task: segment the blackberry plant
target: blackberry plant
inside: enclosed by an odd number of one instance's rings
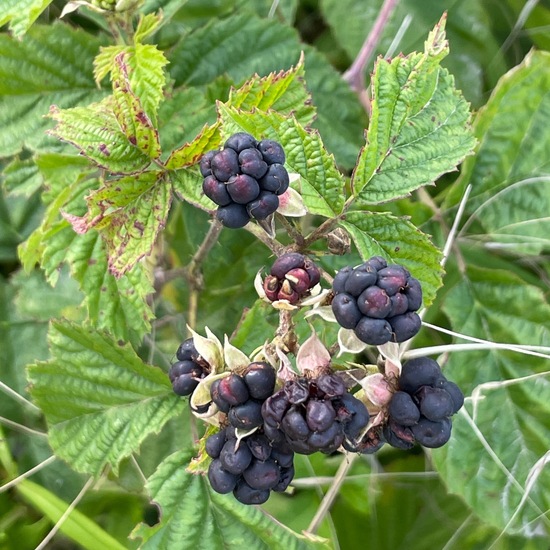
[[[0,342],[0,389],[8,397],[0,402],[0,539],[6,548],[66,547],[66,536],[82,548],[241,548],[358,547],[366,533],[382,547],[389,532],[412,549],[433,547],[547,548],[548,535],[548,352],[550,308],[547,303],[548,179],[544,163],[549,153],[547,96],[550,61],[542,35],[527,28],[545,17],[542,3],[506,3],[495,16],[479,3],[454,3],[448,45],[445,15],[423,2],[326,0],[306,6],[295,2],[218,2],[199,13],[194,2],[134,0],[69,1],[30,0],[0,5]],[[424,524],[423,510],[438,510],[438,526]]]

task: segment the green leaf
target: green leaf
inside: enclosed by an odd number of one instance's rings
[[[467,183],[472,186],[466,207],[465,217],[467,225],[463,230],[481,241],[487,241],[487,247],[509,250],[521,254],[538,254],[549,246],[550,222],[548,215],[550,208],[550,138],[547,131],[550,120],[550,53],[532,51],[519,66],[503,76],[486,106],[477,116],[474,129],[479,144],[476,156],[469,159],[464,163],[461,178],[451,190],[446,200],[446,206],[459,204]],[[473,221],[480,225],[473,230],[468,229]],[[512,117],[515,124],[508,124]]]
[[[423,292],[423,302],[425,306],[430,305],[435,297],[437,289],[441,286],[442,282],[443,269],[440,264],[442,254],[432,243],[429,237],[418,229],[406,219],[398,218],[386,213],[349,212],[341,224],[351,235],[361,256],[365,260],[373,256],[378,255],[385,257],[388,261],[404,265],[421,284]]]
[[[142,549],[160,549],[176,547],[182,550],[197,548],[214,548],[241,549],[246,547],[260,550],[276,548],[294,550],[318,547],[304,537],[293,532],[272,520],[256,507],[242,505],[236,501],[232,495],[221,495],[214,492],[202,476],[189,474],[185,469],[192,457],[185,452],[176,452],[168,457],[159,467],[147,484],[151,497],[162,509],[162,522],[152,528],[142,523],[133,531],[132,536],[143,539]]]
[[[171,181],[173,189],[177,196],[193,205],[206,211],[211,212],[217,209],[217,205],[210,200],[202,191],[202,186],[203,178],[200,173],[195,167],[191,167],[178,170],[171,173]]]
[[[146,113],[139,97],[133,92],[128,73],[127,57],[123,52],[116,56],[112,72],[113,96],[114,103],[113,108],[114,114],[122,130],[129,142],[152,159],[160,157],[160,146],[158,132]]]
[[[120,461],[138,450],[141,444],[148,435],[159,432],[168,420],[183,411],[184,401],[174,394],[166,374],[159,369],[143,363],[130,346],[92,328],[74,325],[67,322],[53,322],[48,336],[52,358],[49,362],[32,365],[27,369],[32,397],[44,413],[49,427],[49,442],[55,453],[70,464],[77,471],[99,476],[107,464],[117,474]]]
[[[4,0],[0,6],[0,27],[9,22],[9,28],[15,36],[19,38],[24,35],[42,12],[48,7],[52,0]]]
[[[295,30],[273,19],[261,19],[250,13],[243,13],[224,19],[209,18],[208,24],[183,37],[170,53],[170,67],[176,86],[186,84],[195,86],[206,85],[222,75],[228,74],[234,81],[245,81],[254,72],[264,76],[296,64],[303,50],[305,53],[305,72],[307,83],[317,109],[318,117],[314,124],[319,130],[330,151],[336,155],[338,163],[349,167],[353,167],[362,142],[362,135],[366,122],[366,115],[349,86],[323,55],[301,42]]]
[[[37,25],[31,28],[22,42],[0,33],[0,157],[17,154],[24,146],[32,150],[50,150],[59,146],[55,141],[45,135],[45,130],[52,125],[49,120],[44,118],[52,104],[56,104],[62,109],[99,100],[105,93],[97,90],[91,74],[92,61],[101,41],[88,33],[74,30],[67,25],[58,24],[46,27]]]
[[[303,54],[298,64],[287,71],[273,72],[263,78],[257,75],[248,80],[238,89],[231,90],[227,106],[244,111],[252,111],[256,108],[266,112],[272,109],[283,114],[292,114],[300,124],[307,125],[312,121],[315,115],[315,109],[311,103],[311,97],[305,85],[304,64]]]
[[[286,117],[274,112],[264,113],[257,111],[253,113],[244,113],[219,103],[218,109],[224,133],[229,135],[238,131],[246,131],[258,138],[268,138],[278,140],[285,149],[286,155],[285,165],[289,171],[300,174],[301,178],[296,184],[296,190],[299,191],[309,212],[315,214],[332,217],[340,213],[344,206],[344,180],[335,163],[334,157],[327,152],[317,131],[304,129],[293,117]]]
[[[361,204],[376,204],[402,197],[421,186],[432,183],[441,175],[454,169],[472,151],[475,141],[470,132],[468,104],[454,87],[454,78],[438,65],[448,51],[444,33],[444,19],[429,36],[424,54],[414,54],[389,61],[378,59],[371,85],[372,93],[372,113],[367,134],[367,143],[360,155],[352,179],[353,191]]]
[[[107,548],[115,550],[124,550],[124,546],[111,536],[96,523],[78,510],[72,510],[69,516],[61,523],[60,530],[63,534],[71,539],[87,550],[103,550]],[[57,524],[70,505],[40,485],[24,479],[17,486],[17,491],[25,501],[49,518],[52,523]]]
[[[84,234],[94,228],[98,230],[106,244],[110,272],[119,277],[128,271],[140,260],[150,254],[160,231],[164,228],[171,201],[170,187],[166,185],[164,173],[151,171],[138,175],[104,182],[103,186],[89,195],[87,199],[89,211],[84,217],[65,214],[65,218],[72,224],[74,230]]]
[[[6,191],[15,195],[21,195],[28,197],[38,190],[42,184],[42,178],[36,165],[32,159],[28,159],[22,160],[15,157],[4,169],[2,174]]]
[[[206,152],[218,148],[221,142],[219,124],[211,125],[206,124],[196,138],[192,141],[174,150],[171,154],[166,163],[166,168],[171,170],[183,168],[196,164],[204,154]]]
[[[101,102],[93,104],[87,107],[79,107],[62,110],[55,106],[50,110],[50,115],[57,123],[56,127],[48,133],[54,136],[72,144],[83,154],[99,166],[106,169],[115,174],[134,173],[142,171],[151,161],[148,155],[133,146],[121,130],[113,111],[114,106],[112,98],[107,98]]]
[[[495,349],[451,354],[445,369],[446,377],[458,383],[467,396],[477,387],[481,399],[473,401],[464,412],[453,419],[453,437],[448,445],[434,453],[435,463],[450,490],[461,495],[477,514],[498,529],[530,537],[550,534],[550,523],[539,510],[548,510],[550,500],[546,489],[550,481],[550,474],[547,467],[541,469],[540,476],[533,479],[534,484],[526,501],[521,504],[529,474],[535,474],[535,465],[550,448],[550,385],[548,381],[548,359]],[[443,308],[456,332],[492,341],[526,345],[550,345],[550,307],[540,289],[526,284],[518,277],[507,271],[482,269],[470,265],[464,277],[448,292]],[[486,382],[493,382],[490,387],[482,387]]]
[[[150,13],[146,15],[141,15],[136,28],[133,38],[135,44],[141,43],[148,37],[157,30],[161,22],[162,18],[162,14],[156,13]]]
[[[123,55],[128,67],[129,80],[131,89],[139,99],[147,115],[155,125],[159,106],[164,97],[163,92],[166,81],[164,67],[168,62],[163,53],[154,45],[136,43],[134,46],[128,46],[112,45],[101,48],[99,53],[94,60],[94,78],[98,85],[109,72],[115,70],[117,64],[116,60],[118,56]]]
[[[86,212],[84,196],[98,185],[96,180],[78,180],[78,171],[69,165],[67,170],[58,170],[59,178],[47,181],[52,190],[44,197],[49,203],[43,222],[20,248],[19,254],[25,269],[29,272],[39,261],[48,281],[53,285],[57,280],[60,266],[68,264],[72,275],[79,283],[81,289],[84,293],[90,321],[98,327],[107,329],[117,337],[127,339],[133,331],[140,337],[149,331],[153,314],[146,298],[153,292],[151,273],[147,266],[142,263],[137,264],[134,268],[118,279],[108,271],[108,255],[98,232],[94,230],[84,235],[78,235],[66,220],[61,218],[60,211],[65,210],[77,214]]]
[[[231,343],[245,353],[250,354],[256,349],[258,343],[265,339],[265,334],[275,334],[278,323],[278,312],[273,307],[262,300],[258,299],[253,306],[244,312],[236,330],[232,336]]]

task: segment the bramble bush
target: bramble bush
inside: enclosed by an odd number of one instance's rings
[[[550,527],[550,426],[548,261],[550,227],[549,42],[535,24],[550,17],[547,7],[508,1],[496,8],[474,0],[455,2],[309,0],[201,2],[197,0],[9,0],[0,9],[0,182],[0,322],[1,330],[0,548],[243,548],[354,548],[366,537],[375,548],[546,548]]]

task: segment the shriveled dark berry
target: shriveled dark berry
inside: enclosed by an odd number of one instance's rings
[[[241,151],[238,156],[241,172],[250,176],[256,179],[263,177],[267,171],[268,167],[261,154],[256,148],[249,148]]]
[[[387,443],[394,447],[405,450],[411,449],[414,445],[415,441],[415,437],[411,428],[409,427],[403,426],[395,422],[390,419],[389,423],[384,426],[383,433]]]
[[[407,312],[407,313],[386,319],[391,326],[392,331],[394,335],[392,340],[399,343],[408,340],[417,334],[421,327],[422,323],[419,315],[415,312]]]
[[[446,418],[440,421],[434,422],[426,418],[421,418],[419,422],[414,426],[411,429],[418,443],[429,448],[437,448],[443,446],[450,438],[452,425],[450,420]]]
[[[226,494],[232,492],[236,486],[239,476],[231,473],[224,469],[220,460],[216,459],[210,463],[208,471],[208,479],[213,490],[221,494]]]
[[[338,401],[338,410],[337,414],[340,418],[344,416],[342,408],[345,409],[346,415],[347,418],[343,418],[340,420],[343,426],[343,430],[346,437],[352,440],[357,439],[363,432],[367,426],[370,418],[368,410],[364,403],[355,397],[348,393],[344,393]]]
[[[243,378],[235,374],[231,374],[220,380],[218,390],[219,396],[232,406],[243,404],[249,399],[249,392],[246,384]]]
[[[231,228],[242,228],[251,220],[245,205],[235,203],[231,203],[225,206],[221,206],[217,209],[216,216],[219,221],[226,227]]]
[[[320,400],[315,400],[311,399],[307,404],[306,409],[306,422],[310,430],[315,431],[325,431],[333,424],[336,416],[335,410],[330,401]]]
[[[375,285],[367,287],[357,298],[357,304],[360,311],[365,315],[372,318],[382,319],[386,318],[391,311],[392,304],[390,298],[384,290]]]
[[[224,149],[213,156],[210,162],[210,166],[212,173],[216,179],[222,182],[226,182],[233,176],[239,173],[238,155],[233,149]]]
[[[261,426],[263,422],[263,418],[261,413],[262,405],[260,402],[249,400],[242,404],[232,407],[231,408],[228,414],[228,419],[232,426],[245,430],[249,430]]]
[[[295,471],[292,464],[287,467],[282,467],[280,470],[280,475],[278,484],[271,489],[275,492],[283,492],[287,489],[291,482],[294,477]]]
[[[375,284],[377,280],[377,273],[368,266],[362,264],[354,269],[349,275],[344,285],[344,291],[355,297],[357,297],[368,287]]]
[[[338,271],[336,274],[332,284],[333,290],[336,294],[340,293],[345,292],[345,284],[350,274],[354,269],[350,266],[346,266]]]
[[[454,406],[453,400],[450,394],[445,389],[439,388],[435,388],[428,386],[424,386],[416,393],[415,397],[420,401],[420,412],[427,418],[435,422],[439,421],[453,414]]]
[[[289,404],[296,405],[306,402],[310,394],[308,381],[304,379],[300,379],[292,381],[286,383],[283,390]]]
[[[268,167],[266,174],[258,180],[260,187],[264,190],[269,191],[277,195],[281,195],[288,189],[290,180],[289,179],[289,175],[285,167],[281,164],[273,164]]]
[[[287,453],[281,452],[278,447],[274,447],[271,452],[271,458],[277,462],[281,468],[287,468],[292,466],[294,457],[294,452],[291,451]]]
[[[299,294],[304,294],[310,287],[310,279],[308,274],[306,270],[302,268],[295,268],[286,273],[285,278],[289,281],[291,288]]]
[[[177,359],[181,361],[186,360],[192,359],[199,355],[194,345],[193,338],[190,338],[181,343],[176,353]]]
[[[288,398],[284,391],[279,391],[267,399],[262,406],[262,415],[266,424],[278,428],[286,412],[290,406]]]
[[[226,187],[231,199],[236,203],[245,205],[254,200],[260,195],[260,188],[257,181],[253,178],[245,174],[239,174],[231,177],[228,181]]]
[[[351,329],[355,329],[357,325],[363,317],[357,305],[355,298],[349,294],[345,293],[339,293],[333,298],[331,306],[338,324],[344,328]]]
[[[279,483],[280,473],[280,467],[272,460],[261,461],[257,460],[253,460],[250,466],[244,471],[243,476],[248,485],[255,489],[271,489]]]
[[[412,277],[407,278],[407,283],[404,292],[407,297],[409,309],[411,311],[416,311],[421,308],[422,302],[422,289],[419,281]]]
[[[247,133],[243,132],[239,132],[234,134],[229,138],[225,141],[224,148],[232,149],[238,153],[245,149],[254,148],[257,146],[257,142],[253,136]]]
[[[389,313],[386,317],[392,317],[406,313],[409,309],[409,305],[407,297],[404,293],[399,292],[394,295],[390,297],[391,304],[391,308]]]
[[[390,416],[395,422],[404,426],[411,426],[417,423],[420,418],[420,411],[410,395],[408,393],[401,391],[395,392],[390,401],[388,411]]]
[[[247,210],[250,216],[259,220],[264,220],[278,209],[279,205],[279,200],[278,196],[268,191],[260,191],[260,192],[257,198],[247,204]]]
[[[381,425],[377,425],[368,430],[367,432],[360,441],[355,441],[345,440],[342,447],[351,452],[358,452],[362,454],[372,454],[379,450],[385,443],[385,440],[383,434],[383,429]]]
[[[413,395],[419,390],[421,386],[434,386],[437,382],[443,378],[440,366],[435,360],[427,357],[421,357],[412,359],[403,364],[401,374],[398,381],[399,389]]]
[[[311,432],[302,414],[296,407],[292,407],[285,415],[281,424],[282,428],[287,436],[293,440],[306,440]]]
[[[230,204],[232,200],[228,192],[226,184],[217,180],[213,175],[210,175],[205,178],[202,185],[203,193],[210,199],[219,206],[224,206]]]
[[[205,446],[205,450],[209,457],[214,458],[214,459],[218,458],[225,443],[226,439],[225,430],[220,431],[211,435],[206,439]]]
[[[389,296],[392,296],[402,289],[404,289],[407,283],[408,272],[401,266],[399,265],[391,265],[378,271],[378,279],[377,283],[380,288],[384,289]]]
[[[238,475],[242,474],[250,464],[252,460],[252,454],[247,444],[241,441],[237,448],[237,439],[228,439],[224,445],[220,453],[219,458],[223,469],[233,474]]]
[[[293,269],[297,268],[301,268],[304,266],[305,258],[303,255],[295,252],[289,252],[291,253],[286,253],[278,257],[273,264],[269,273],[279,279],[284,279],[286,273]]]
[[[183,361],[178,361],[172,365],[169,371],[169,378],[172,383],[180,376],[186,374],[191,374],[195,373],[198,366],[196,363],[191,360],[181,360]]]
[[[259,142],[257,146],[258,149],[261,153],[265,161],[269,164],[284,164],[285,160],[285,154],[283,149],[281,145],[277,142],[273,140],[266,139]]]
[[[441,387],[448,392],[452,399],[453,403],[453,409],[452,414],[457,413],[464,404],[464,396],[462,392],[458,386],[454,382],[446,380]]]
[[[333,374],[325,374],[320,376],[311,384],[319,390],[322,394],[320,397],[331,399],[335,397],[341,397],[346,391],[345,384],[340,376]]]
[[[256,432],[246,438],[246,442],[248,445],[254,458],[261,461],[265,461],[271,456],[272,450],[269,440],[264,434],[258,433]]]
[[[310,284],[309,288],[312,288],[320,282],[321,274],[319,269],[315,263],[311,259],[306,257],[304,263],[304,268],[308,274],[310,280]]]
[[[216,405],[220,411],[225,413],[229,412],[230,404],[220,395],[219,388],[221,380],[219,379],[214,381],[210,387],[210,393],[212,400]]]
[[[248,388],[250,396],[255,399],[262,401],[272,395],[275,386],[276,378],[276,373],[274,368],[269,364],[265,362],[254,362],[249,365],[243,374],[244,380]]]
[[[341,424],[337,423],[332,423],[325,431],[314,432],[308,437],[307,444],[311,447],[325,453],[331,453],[337,450],[342,444],[344,440],[344,436]]]
[[[257,505],[265,503],[269,499],[270,491],[267,489],[263,490],[259,489],[255,489],[249,486],[242,478],[237,484],[233,492],[234,497],[243,504],[250,505]]]
[[[382,319],[375,319],[367,317],[362,317],[356,326],[354,331],[357,337],[363,342],[370,345],[381,345],[389,341],[392,336],[392,328],[386,320]]]
[[[201,159],[199,166],[202,177],[206,177],[212,174],[211,168],[210,164],[212,159],[220,150],[211,150],[204,154]]]
[[[279,428],[274,426],[270,424],[265,423],[263,426],[264,433],[269,440],[274,443],[279,444],[285,441],[285,437],[284,433]]]

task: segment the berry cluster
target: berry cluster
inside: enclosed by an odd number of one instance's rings
[[[179,347],[176,353],[177,362],[172,365],[169,371],[169,378],[172,384],[173,390],[177,395],[183,396],[187,396],[191,395],[199,383],[199,381],[207,375],[210,369],[208,364],[204,361],[197,351],[193,343],[193,339],[191,338],[184,341]]]
[[[422,304],[422,292],[420,283],[401,265],[388,265],[382,257],[373,257],[356,268],[346,267],[338,271],[333,283],[334,297],[332,303],[332,310],[338,323],[346,329],[353,329],[356,335],[362,342],[372,345],[381,345],[390,341],[403,342],[414,336],[421,328],[421,321],[416,312]]]
[[[292,450],[301,454],[311,454],[317,451],[331,453],[335,451],[343,444],[348,448],[353,449],[357,438],[361,435],[369,420],[369,414],[364,404],[347,392],[346,388],[341,378],[334,374],[326,374],[314,379],[301,378],[286,382],[284,387],[266,400],[261,410],[264,420],[264,433],[273,441],[286,441]]]
[[[245,438],[238,441],[235,432],[235,428],[230,426],[223,429],[210,437],[206,440],[206,452],[213,459],[208,470],[208,478],[214,491],[223,494],[232,492],[237,500],[244,504],[261,504],[267,501],[271,491],[284,492],[294,477],[293,457],[294,453],[287,444],[271,442],[260,430]]]
[[[298,253],[287,253],[282,255],[276,260],[271,268],[270,274],[264,279],[263,286],[266,296],[270,301],[282,300],[286,300],[292,304],[296,304],[301,299],[316,285],[320,282],[320,272],[318,268],[310,259],[303,255]]]
[[[452,426],[450,417],[462,407],[465,398],[458,386],[445,378],[437,362],[429,358],[418,358],[410,360],[403,365],[402,372],[398,382],[399,391],[395,392],[389,404],[389,417],[383,433],[386,440],[392,446],[403,449],[409,449],[414,445],[415,441],[426,447],[433,448],[441,447],[449,440]]]
[[[233,373],[214,382],[211,387],[211,396],[213,401],[223,413],[226,413],[229,426],[208,438],[206,442],[206,453],[214,459],[210,465],[208,475],[212,488],[221,494],[233,491],[235,498],[245,504],[261,504],[269,498],[270,491],[285,491],[294,475],[293,462],[294,453],[288,445],[280,441],[276,442],[268,438],[263,431],[262,403],[273,394],[276,381],[275,369],[265,362],[256,362],[250,364],[241,376]],[[259,428],[255,433],[238,442],[234,429],[249,430]]]
[[[278,142],[271,140],[258,141],[248,133],[241,132],[232,135],[225,143],[223,149],[209,151],[200,160],[200,170],[203,177],[203,193],[218,205],[217,217],[224,226],[231,228],[244,227],[252,218],[263,220],[276,211],[279,206],[279,196],[287,190],[289,185],[289,174],[284,166],[285,158],[284,150]]]

